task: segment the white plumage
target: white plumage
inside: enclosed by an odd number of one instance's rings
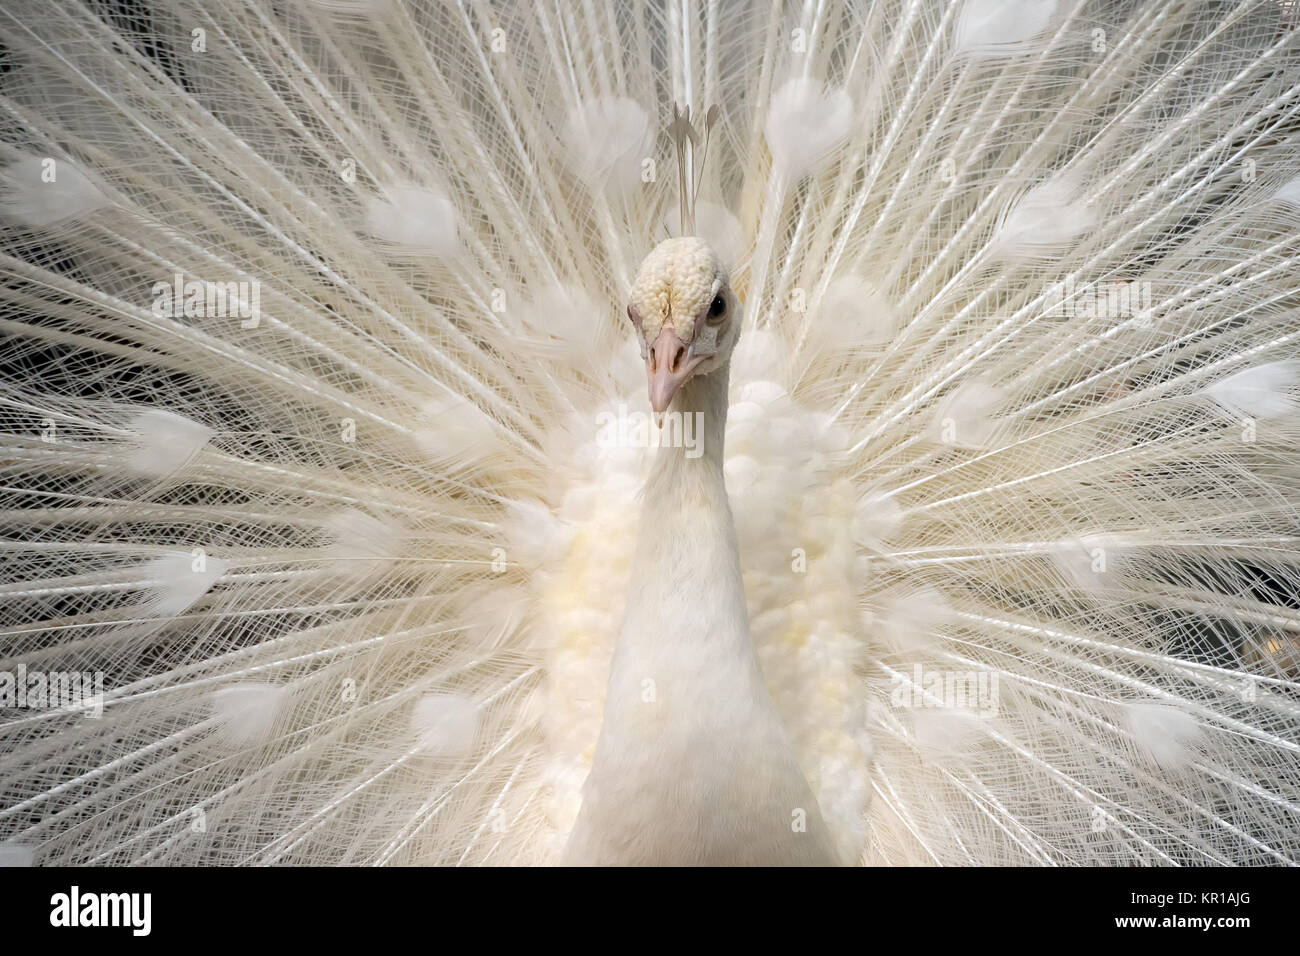
[[[36,228],[43,228],[86,216],[105,204],[104,196],[78,167],[61,156],[16,153],[3,173],[5,188],[2,208],[6,218]]]
[[[152,617],[174,617],[185,612],[207,593],[227,570],[227,562],[216,558],[208,558],[201,548],[192,553],[172,552],[160,556],[139,569],[149,587],[149,597],[142,605]]]
[[[1278,361],[1251,367],[1227,376],[1207,388],[1208,393],[1228,410],[1241,414],[1271,419],[1292,416],[1300,407],[1296,393],[1300,380],[1300,363],[1293,361]]]
[[[125,464],[126,470],[142,476],[165,479],[187,464],[211,440],[213,429],[161,409],[147,407],[136,410],[129,425],[129,456]]]
[[[284,687],[262,682],[231,683],[212,692],[210,699],[211,712],[216,721],[216,735],[225,745],[236,749],[257,744],[274,732],[277,719],[286,708],[288,692]]]
[[[457,220],[455,208],[443,190],[410,185],[395,185],[383,189],[381,193],[368,197],[366,213],[366,232],[387,243],[393,253],[408,256],[445,257],[457,249]]]
[[[1061,6],[1058,0],[970,0],[961,7],[957,23],[955,48],[962,52],[979,56],[1009,55],[1026,53],[1054,22]]]
[[[1294,355],[1300,340],[1300,38],[1290,3],[862,0],[780,5],[608,0],[583,5],[345,0],[10,0],[0,12],[8,71],[0,77],[0,333],[5,337],[0,390],[0,674],[103,674],[103,716],[0,699],[0,863],[694,863],[1087,864],[1300,863],[1300,399]],[[231,292],[159,309],[152,290],[189,284]],[[690,108],[689,169],[676,168],[673,105]],[[671,343],[698,368],[646,375]]]
[[[817,163],[845,142],[851,131],[853,120],[853,101],[844,89],[821,90],[812,79],[802,77],[787,81],[773,94],[764,131],[775,170],[778,174],[797,178],[809,172]]]

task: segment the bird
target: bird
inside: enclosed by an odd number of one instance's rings
[[[577,5],[444,0],[9,0],[0,11],[0,635],[0,862],[9,865],[813,865],[1298,865],[1300,857],[1300,104],[1296,5],[1282,0],[825,0],[783,3],[603,0]]]
[[[830,865],[837,861],[834,847],[769,690],[748,627],[743,577],[723,471],[730,357],[739,339],[741,315],[724,266],[706,241],[692,236],[666,239],[639,266],[628,311],[644,351],[652,411],[694,417],[701,424],[698,456],[672,444],[660,448],[647,478],[623,624],[611,664],[600,735],[567,854],[569,863],[591,865]]]

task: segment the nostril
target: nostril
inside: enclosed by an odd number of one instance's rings
[[[679,346],[674,355],[669,370],[674,373],[678,371],[685,354],[685,346]]]
[[[649,353],[650,365],[650,370],[653,372],[657,371],[657,363],[655,350],[652,346]]]

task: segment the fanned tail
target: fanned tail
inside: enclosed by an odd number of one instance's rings
[[[578,811],[619,616],[646,448],[644,381],[622,319],[634,265],[657,240],[680,229],[672,105],[717,109],[694,225],[733,266],[749,324],[735,360],[726,465],[763,669],[845,859],[887,863],[1300,863],[1300,456],[1300,278],[1300,31],[1283,3],[854,2],[785,6],[623,2],[565,5],[232,0],[149,4],[15,0],[0,11],[8,71],[0,79],[1,334],[0,667],[14,694],[0,718],[0,843],[41,863],[512,863],[553,861]],[[60,708],[51,677],[100,674],[103,693]]]

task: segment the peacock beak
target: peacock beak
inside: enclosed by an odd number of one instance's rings
[[[696,368],[706,356],[691,357],[687,346],[671,326],[665,325],[647,352],[646,365],[648,378],[650,403],[655,413],[659,414],[666,411],[679,388],[690,378]]]

